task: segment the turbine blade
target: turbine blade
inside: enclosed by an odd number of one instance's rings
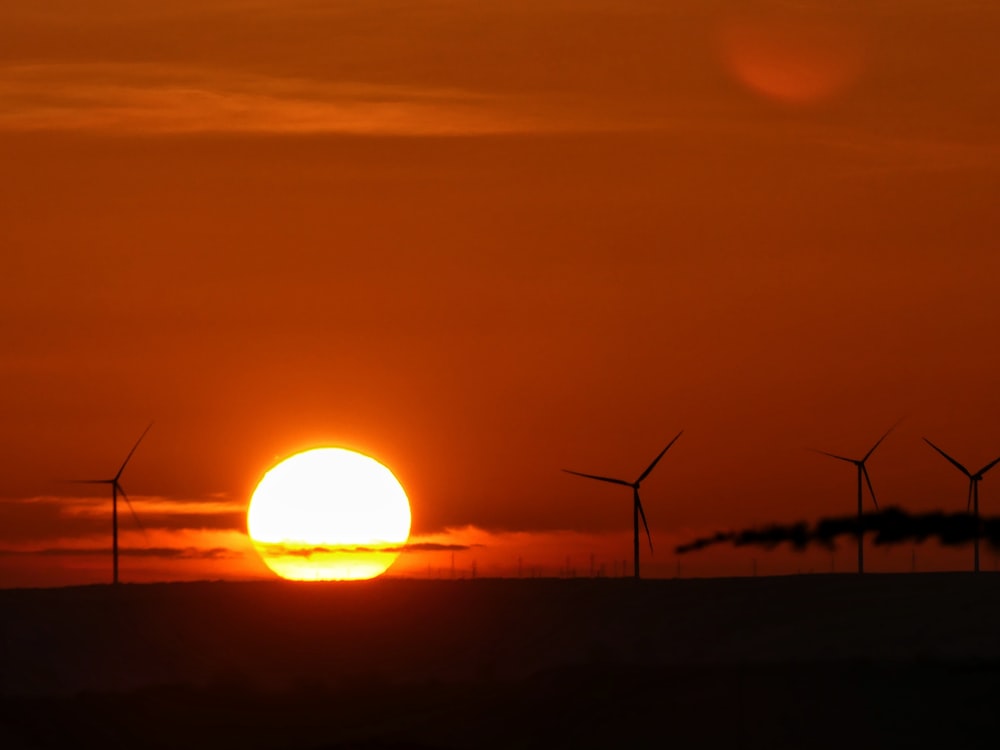
[[[63,480],[57,480],[61,483],[86,484],[111,484],[116,480],[110,479],[94,480],[80,479],[65,479]]]
[[[862,462],[861,466],[863,475],[865,479],[874,504],[876,511],[880,511],[877,501],[876,497],[869,474],[865,465]]]
[[[982,468],[976,475],[980,477],[1000,462],[1000,457],[999,457],[993,461]]]
[[[153,425],[152,421],[146,428],[140,436],[128,454],[115,477],[116,482],[120,477],[129,461],[143,439]]]
[[[115,482],[118,491],[125,500],[128,507],[137,526],[141,530],[146,541],[149,542],[149,538],[146,530],[139,519],[128,497],[123,488],[119,483]]]
[[[636,485],[642,482],[651,472],[660,460],[681,435],[683,431],[682,429],[667,445],[657,456],[636,481]]]
[[[867,461],[872,454],[885,439],[896,427],[902,420],[900,419],[883,434],[879,439],[865,455],[861,462]]]
[[[632,483],[619,479],[583,473],[570,470],[563,469],[564,472],[578,476],[606,482],[618,484],[630,487],[633,487]]]
[[[974,491],[975,484],[975,480],[970,480],[969,490],[967,498],[967,514],[971,511],[972,502]]]
[[[943,450],[926,438],[923,438],[932,448],[943,456],[947,460],[960,470],[965,475],[971,478],[971,474],[963,465],[943,451]]]
[[[858,462],[857,460],[849,458],[843,456],[812,448],[806,449],[829,457],[856,465]]]
[[[644,511],[641,501],[639,498],[638,492],[635,493],[635,499],[644,528],[646,532],[651,554],[653,553],[653,546],[650,532]]]

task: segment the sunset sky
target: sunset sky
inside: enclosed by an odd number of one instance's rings
[[[0,587],[110,581],[110,499],[105,487],[79,488],[60,479],[111,477],[147,423],[156,422],[121,479],[147,531],[139,532],[123,507],[123,581],[268,576],[246,539],[245,511],[255,484],[277,459],[318,444],[360,449],[390,466],[411,497],[414,543],[391,573],[448,576],[454,553],[459,574],[524,574],[617,565],[631,557],[630,490],[568,476],[563,468],[634,479],[679,429],[685,432],[642,487],[656,551],[643,573],[674,576],[674,545],[716,530],[853,513],[855,470],[804,448],[861,456],[899,417],[907,417],[868,464],[880,503],[917,511],[965,509],[966,480],[919,439],[924,435],[975,469],[1000,456],[1000,357],[997,352],[1000,276],[1000,7],[995,2],[898,0],[839,3],[592,0],[317,1],[313,0],[6,0],[0,20]],[[852,569],[856,553],[848,542],[835,553],[714,549],[680,558],[687,576],[769,574]],[[870,549],[869,570],[954,569],[971,567],[971,550],[926,546]],[[1000,516],[1000,468],[981,485],[982,513]]]

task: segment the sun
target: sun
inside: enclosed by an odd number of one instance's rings
[[[409,536],[411,517],[409,501],[400,483],[388,468],[373,458],[350,450],[329,447],[309,450],[292,456],[278,463],[263,476],[252,495],[247,515],[248,533],[257,551],[270,569],[282,578],[298,580],[353,580],[373,578],[385,572],[394,562]]]

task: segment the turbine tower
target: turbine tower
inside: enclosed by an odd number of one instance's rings
[[[969,480],[969,489],[967,501],[967,514],[971,506],[976,524],[976,533],[974,537],[974,571],[978,573],[980,569],[979,540],[980,523],[979,516],[979,493],[978,486],[984,475],[988,471],[1000,462],[1000,457],[994,460],[975,473],[971,473],[960,463],[926,438],[923,438],[929,445],[963,473]]]
[[[858,557],[858,573],[862,575],[864,571],[863,542],[864,537],[863,514],[863,487],[862,480],[866,483],[876,511],[880,510],[878,504],[866,465],[867,461],[878,447],[891,432],[895,429],[896,425],[888,429],[861,459],[854,459],[820,450],[812,449],[816,452],[829,457],[855,465],[857,469],[857,512],[858,516],[857,533]]]
[[[664,455],[682,434],[683,430],[678,433],[656,457],[641,475],[633,482],[620,479],[583,473],[570,470],[562,470],[567,473],[600,481],[631,487],[633,491],[633,525],[634,537],[633,541],[634,561],[634,579],[640,579],[640,567],[639,520],[641,519],[647,535],[651,552],[653,548],[649,529],[645,514],[640,500],[639,489],[641,483],[651,472]]]
[[[118,510],[117,505],[119,494],[123,497],[138,525],[143,528],[120,482],[122,474],[139,445],[152,426],[151,422],[139,437],[127,455],[117,473],[111,479],[77,480],[69,480],[74,483],[91,484],[110,484],[112,491],[112,521],[113,551],[113,583],[117,585],[119,580]]]

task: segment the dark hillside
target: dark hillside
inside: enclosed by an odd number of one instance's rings
[[[4,747],[63,747],[66,740],[88,736],[106,747],[557,747],[608,747],[620,743],[756,747],[959,746],[998,729],[993,706],[1000,694],[1000,575],[940,574],[655,581],[583,580],[378,581],[345,585],[199,583],[0,591],[3,633],[0,738]]]

